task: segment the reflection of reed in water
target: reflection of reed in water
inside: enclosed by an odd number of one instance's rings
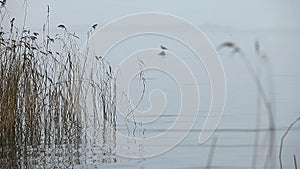
[[[115,109],[114,102],[115,96],[113,75],[109,66],[104,60],[97,62],[96,67],[91,69],[101,68],[95,77],[97,79],[83,79],[83,73],[86,68],[80,64],[86,61],[81,59],[76,40],[78,37],[64,28],[61,33],[51,37],[49,30],[49,7],[47,21],[43,28],[43,33],[41,34],[24,29],[19,32],[14,25],[14,18],[9,18],[5,8],[1,7],[0,12],[4,19],[0,21],[0,135],[0,168],[51,168],[56,167],[71,168],[77,165],[92,165],[95,161],[89,161],[88,157],[96,157],[102,160],[101,162],[115,162],[114,152],[115,138]],[[93,96],[94,110],[95,114],[102,115],[102,121],[95,122],[93,127],[100,126],[97,135],[87,136],[86,132],[87,128],[86,96],[92,88],[93,92]],[[9,30],[5,30],[6,26],[6,18],[9,19]],[[95,138],[98,142],[88,141]],[[102,139],[99,138],[101,132]],[[101,114],[98,110],[102,110]]]
[[[109,163],[116,162],[115,154],[116,136],[116,87],[115,78],[112,72],[112,70],[109,64],[106,60],[102,58],[100,60],[96,58],[99,64],[95,68],[96,72],[90,76],[94,78],[93,82],[100,82],[91,88],[89,88],[88,84],[83,88],[91,89],[86,91],[87,95],[93,96],[86,99],[88,100],[85,104],[86,108],[84,113],[85,117],[84,126],[84,136],[86,141],[85,145],[92,147],[92,151],[93,155],[91,156],[96,163]]]

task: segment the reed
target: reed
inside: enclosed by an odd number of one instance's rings
[[[27,160],[19,161],[28,155],[28,150],[37,153],[45,152],[47,148],[65,145],[73,145],[69,151],[79,151],[81,145],[87,137],[85,130],[90,113],[86,110],[90,101],[86,100],[87,96],[92,89],[94,98],[91,102],[95,106],[93,111],[97,116],[102,115],[103,119],[102,124],[110,125],[114,127],[110,132],[114,136],[116,117],[115,98],[115,79],[109,63],[103,59],[99,60],[94,67],[85,67],[81,65],[86,61],[87,57],[81,53],[77,43],[78,37],[64,26],[58,25],[62,30],[58,34],[52,35],[49,30],[49,19],[50,9],[48,6],[46,23],[44,25],[41,33],[31,31],[24,28],[20,30],[15,26],[15,18],[11,18],[8,13],[4,3],[0,8],[1,17],[0,24],[0,138],[0,167],[17,168],[29,167],[32,165]],[[86,69],[91,69],[96,70],[96,76],[91,76],[84,79],[84,73]],[[94,127],[100,124],[95,122]],[[107,143],[112,140],[106,140]],[[9,20],[8,24],[5,20]]]
[[[295,156],[295,154],[293,155],[294,165],[295,169],[299,168],[297,166],[296,154]]]
[[[271,103],[270,99],[267,94],[267,92],[262,83],[260,76],[260,72],[255,71],[255,70],[248,59],[247,58],[243,50],[236,44],[232,42],[224,42],[219,46],[219,50],[224,49],[222,48],[227,48],[231,49],[232,53],[231,52],[232,55],[237,54],[239,55],[246,67],[253,79],[256,85],[258,92],[257,105],[257,119],[260,120],[259,115],[260,117],[261,110],[261,106],[260,108],[261,101],[267,112],[267,114],[269,122],[269,128],[270,132],[269,137],[269,145],[268,150],[265,161],[264,168],[268,168],[270,164],[273,168],[274,162],[274,149],[276,133],[275,132],[276,126],[274,117],[275,113],[273,105]],[[256,55],[260,58],[262,58],[266,56],[260,54],[260,47],[258,42],[257,41],[255,45],[255,49]],[[254,152],[253,154],[255,155],[252,160],[252,168],[256,168],[256,155],[257,151],[254,147]],[[259,137],[257,133],[255,136],[255,147],[258,142]],[[257,126],[259,126],[261,121],[257,121]]]
[[[213,160],[215,152],[215,150],[217,146],[218,137],[214,137],[216,138],[213,138],[212,143],[210,147],[210,150],[208,156],[207,162],[205,168],[206,169],[211,169],[212,167]]]
[[[279,153],[278,159],[279,158],[280,169],[284,169],[283,168],[282,153],[284,141],[285,138],[288,134],[294,125],[299,121],[300,121],[300,117],[297,118],[297,119],[292,122],[284,133],[281,138]],[[294,154],[294,160],[295,168],[297,168],[296,158]]]

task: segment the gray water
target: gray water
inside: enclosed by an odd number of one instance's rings
[[[12,163],[19,163],[21,167],[38,168],[53,168],[57,167],[66,168],[161,168],[206,168],[210,152],[213,148],[212,144],[214,139],[217,140],[210,168],[251,168],[253,158],[257,159],[255,163],[256,168],[279,168],[279,160],[278,156],[280,145],[280,139],[288,127],[300,114],[299,96],[300,86],[299,56],[300,50],[296,44],[300,44],[300,32],[284,30],[248,30],[218,29],[202,28],[204,32],[216,47],[225,42],[230,41],[236,43],[244,52],[251,65],[256,69],[261,69],[259,74],[264,88],[271,103],[275,120],[275,132],[274,145],[270,148],[274,151],[268,155],[270,132],[267,112],[261,101],[261,114],[257,114],[257,100],[260,96],[253,78],[239,55],[232,55],[229,49],[219,51],[220,58],[223,64],[227,83],[227,95],[223,117],[214,135],[204,144],[198,144],[198,138],[209,108],[211,91],[208,77],[206,71],[201,62],[191,51],[178,42],[168,38],[151,35],[147,35],[131,38],[119,44],[109,52],[106,57],[115,69],[123,57],[137,50],[151,47],[158,48],[161,44],[167,46],[169,50],[182,58],[189,66],[195,75],[197,80],[201,100],[199,113],[195,125],[182,142],[168,152],[149,158],[135,159],[120,157],[114,148],[120,143],[112,135],[117,132],[136,137],[147,137],[157,135],[166,130],[176,119],[180,101],[180,93],[174,80],[166,74],[156,70],[145,70],[146,86],[145,96],[138,109],[145,110],[150,106],[148,96],[152,89],[161,89],[167,95],[167,104],[165,112],[155,121],[149,124],[136,124],[124,121],[123,117],[117,115],[116,128],[110,126],[103,130],[102,135],[103,139],[100,145],[84,140],[69,144],[35,147],[27,147],[26,153],[22,155],[8,154],[0,159],[2,163],[12,162],[10,158],[17,157]],[[297,162],[300,166],[300,123],[296,123],[284,141],[282,159],[284,168],[294,168],[293,154],[297,157]],[[129,95],[133,102],[137,104],[142,88],[137,76],[132,82]],[[261,49],[265,59],[258,58],[255,52],[254,45],[255,41],[259,41]],[[255,134],[259,135],[258,144],[255,144]],[[253,149],[257,149],[257,156],[253,155]],[[257,129],[257,120],[261,121]],[[103,150],[110,150],[109,153]],[[174,131],[179,133],[184,131]]]
[[[270,145],[268,141],[270,134],[267,112],[262,103],[261,115],[257,115],[257,97],[259,97],[257,87],[249,71],[242,60],[239,55],[231,55],[230,50],[218,51],[224,67],[227,83],[227,97],[224,114],[219,127],[213,137],[218,139],[211,168],[251,168],[253,158],[257,158],[255,164],[256,168],[279,168],[279,163],[278,156],[280,144],[280,139],[287,128],[299,115],[299,97],[298,92],[300,88],[300,72],[298,66],[300,50],[295,45],[299,43],[300,33],[296,31],[265,30],[224,30],[212,31],[203,29],[216,47],[225,41],[232,41],[239,45],[244,51],[252,66],[256,69],[260,69],[260,75],[263,86],[273,107],[276,128],[275,131],[275,142],[272,148],[273,150],[271,161],[266,163],[267,152]],[[205,168],[212,142],[212,138],[204,144],[200,145],[197,141],[208,110],[210,98],[210,88],[208,79],[204,68],[200,67],[197,59],[188,51],[179,46],[176,42],[165,39],[156,40],[155,37],[147,37],[143,36],[124,45],[122,54],[118,53],[123,46],[115,49],[107,56],[112,58],[112,64],[118,57],[118,55],[125,55],[132,50],[147,47],[157,47],[161,44],[168,46],[169,50],[182,57],[196,75],[199,85],[201,101],[201,106],[196,123],[193,129],[183,141],[173,149],[162,155],[147,159],[135,160],[119,158],[122,162],[111,165],[105,167],[120,168],[126,167],[131,168]],[[149,71],[144,74],[148,79],[146,94],[147,97],[152,87],[162,89],[168,95],[168,105],[164,115],[152,124],[137,127],[136,134],[149,136],[158,134],[166,129],[175,120],[174,113],[178,108],[178,89],[166,75],[156,71]],[[292,131],[287,136],[283,145],[283,152],[282,159],[284,168],[294,168],[293,155],[298,156],[300,151],[299,123],[294,126]],[[261,49],[265,55],[265,59],[259,59],[255,54],[254,45],[255,41],[259,41]],[[138,85],[132,85],[133,101],[135,97],[139,90]],[[140,107],[141,109],[149,107],[146,96],[145,102]],[[254,143],[255,134],[259,134],[259,140],[258,145]],[[133,128],[128,132],[124,126],[119,126],[119,130],[123,130],[128,133],[132,132]],[[257,156],[253,157],[253,149],[257,148]],[[260,126],[256,129],[257,118],[260,119]],[[132,49],[130,43],[134,44]],[[149,43],[144,45],[145,41]]]

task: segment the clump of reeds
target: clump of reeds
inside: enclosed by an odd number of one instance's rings
[[[15,19],[8,16],[4,4],[0,7],[1,16],[0,25],[0,138],[0,155],[1,163],[0,167],[21,167],[28,164],[25,159],[21,165],[18,160],[30,150],[44,151],[45,147],[56,146],[66,144],[70,144],[74,145],[72,149],[80,146],[85,135],[84,130],[90,112],[86,112],[87,104],[86,98],[88,91],[92,90],[94,99],[91,101],[95,106],[93,110],[95,114],[103,116],[104,125],[115,125],[115,84],[114,76],[108,63],[103,59],[99,60],[94,68],[81,66],[86,57],[81,55],[77,42],[78,37],[67,29],[64,25],[59,25],[60,33],[53,36],[49,31],[49,6],[47,20],[43,28],[42,33],[33,32],[24,28],[20,30],[15,26]],[[83,80],[85,69],[91,69],[98,70],[96,76],[92,76]],[[4,27],[8,25],[3,18],[9,18],[8,29]],[[40,146],[44,146],[43,150]]]

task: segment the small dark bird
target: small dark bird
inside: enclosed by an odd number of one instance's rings
[[[36,32],[32,33],[35,35],[33,36],[38,36],[40,34]]]
[[[162,46],[160,46],[162,50],[168,50],[168,48],[164,46],[160,45]]]
[[[99,24],[95,24],[91,27],[94,29],[96,29],[96,28],[98,25]]]
[[[165,51],[162,51],[157,55],[164,56],[166,55],[166,52]]]

